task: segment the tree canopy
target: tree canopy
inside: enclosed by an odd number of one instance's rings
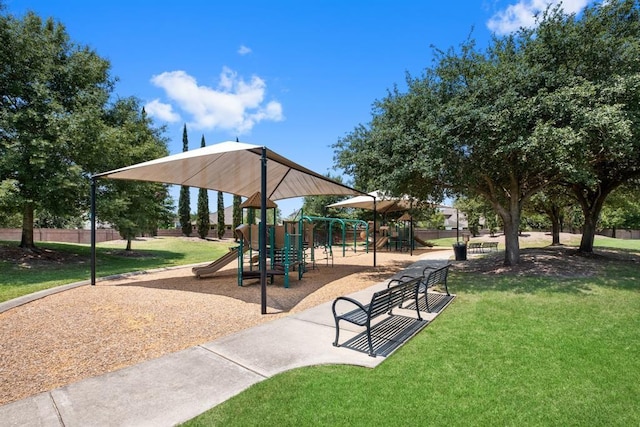
[[[72,42],[63,25],[51,19],[44,20],[30,12],[20,19],[10,15],[0,15],[0,210],[9,218],[22,217],[22,247],[34,249],[33,232],[34,223],[58,226],[79,225],[89,210],[89,188],[91,176],[97,173],[166,155],[166,141],[163,136],[164,128],[154,127],[136,98],[112,98],[115,79],[110,76],[110,63],[91,49]],[[172,203],[164,185],[144,183],[105,182],[98,189],[104,201],[97,207],[101,221],[111,223],[128,240],[137,232],[152,233],[159,223],[167,222]]]
[[[481,196],[487,200],[503,222],[506,243],[505,265],[519,262],[518,233],[522,208],[531,196],[547,186],[556,183],[572,186],[578,197],[588,201],[582,205],[597,208],[601,200],[592,195],[607,193],[608,189],[637,175],[640,153],[637,136],[638,96],[638,5],[635,0],[618,0],[592,6],[581,15],[565,15],[560,8],[547,9],[534,29],[522,29],[508,36],[493,38],[486,50],[479,50],[473,40],[467,40],[458,48],[435,52],[435,64],[420,77],[407,76],[407,89],[404,93],[396,87],[374,105],[372,121],[366,126],[360,125],[334,145],[336,165],[352,175],[360,188],[384,188],[395,194],[407,194],[422,200],[436,200],[446,195]],[[593,249],[584,244],[582,250]]]
[[[173,202],[169,196],[167,186],[163,184],[146,182],[111,180],[100,180],[97,188],[99,203],[97,203],[97,215],[99,219],[112,225],[127,242],[127,250],[131,249],[131,240],[142,233],[153,234],[159,225],[169,223],[172,216]],[[101,171],[108,170],[165,156],[168,152],[165,139],[162,135],[163,129],[153,127],[139,101],[135,98],[124,98],[119,100],[105,112],[104,122],[105,128],[102,134],[105,150],[101,153],[95,153],[96,158],[101,159]]]
[[[23,227],[21,247],[33,247],[33,223],[35,210],[45,210],[54,215],[79,214],[88,208],[88,180],[86,174],[96,162],[86,154],[97,149],[101,140],[96,138],[103,109],[108,101],[114,82],[109,74],[110,64],[87,47],[76,45],[70,39],[64,26],[49,19],[45,21],[33,13],[27,13],[22,20],[6,14],[0,17],[0,134],[0,181],[11,196],[13,209],[21,214]]]

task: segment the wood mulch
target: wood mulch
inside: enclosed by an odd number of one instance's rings
[[[346,258],[336,254],[333,267],[319,263],[317,269],[308,271],[300,282],[295,272],[291,276],[289,289],[282,287],[283,277],[277,277],[274,284],[268,286],[267,315],[261,315],[260,287],[257,281],[247,281],[241,288],[237,284],[236,268],[234,262],[210,278],[196,279],[188,267],[132,276],[117,280],[101,281],[95,286],[83,286],[55,294],[0,313],[0,405],[60,387],[86,378],[103,374],[196,345],[208,342],[244,329],[303,310],[365,288],[387,279],[395,273],[418,259],[420,253],[377,252],[377,267],[372,267],[372,254],[348,252]],[[57,262],[69,261],[55,259],[55,254],[47,254]],[[38,258],[30,261],[41,262],[41,255],[32,255]]]

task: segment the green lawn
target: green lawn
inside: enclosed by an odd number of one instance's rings
[[[167,237],[133,241],[131,253],[125,253],[122,241],[99,243],[96,249],[97,266],[96,273],[98,277],[102,277],[117,274],[210,261],[219,257],[227,251],[228,246],[233,245],[232,241],[222,242]],[[37,244],[40,249],[55,251],[60,260],[33,260],[17,263],[0,257],[0,302],[45,289],[90,279],[90,245],[41,242]],[[18,246],[18,242],[0,241],[0,250]]]
[[[450,288],[458,297],[435,322],[412,339],[376,369],[348,366],[316,366],[289,371],[260,383],[189,422],[186,426],[319,425],[333,426],[370,425],[514,425],[576,425],[623,426],[640,425],[640,267],[637,256],[640,242],[598,238],[596,245],[632,249],[636,255],[635,261],[608,261],[599,263],[600,276],[570,278],[528,277],[457,272],[450,275]]]
[[[597,237],[596,247],[616,248],[635,254],[631,261],[599,261],[600,276],[555,278],[454,272],[450,277],[450,288],[458,297],[435,322],[407,343],[375,370],[348,366],[318,366],[292,370],[260,383],[185,424],[189,426],[212,425],[332,425],[614,425],[618,426],[640,425],[640,315],[640,267],[637,256],[640,241],[620,240]],[[101,244],[98,249],[98,276],[213,260],[226,251],[227,244],[171,238],[134,242],[134,256],[122,254],[122,244]],[[0,301],[41,289],[89,278],[89,247],[85,245],[50,244],[41,243],[41,247],[69,253],[67,262],[44,266],[0,262]],[[17,242],[0,242],[1,248]]]

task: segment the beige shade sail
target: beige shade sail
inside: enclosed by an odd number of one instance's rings
[[[256,192],[241,204],[239,208],[255,208],[259,209],[262,207],[261,203],[262,201],[260,192]],[[266,199],[266,208],[275,208],[277,207],[276,203],[269,199]]]
[[[318,195],[362,195],[366,194],[337,182],[301,166],[261,146],[237,142],[229,141],[141,163],[92,176],[92,241],[91,284],[95,285],[96,268],[95,243],[95,182],[97,178],[149,181],[215,190],[249,198],[259,191],[261,202],[261,223],[266,223],[267,199],[273,200]],[[266,280],[267,276],[266,247],[267,236],[266,227],[260,227],[260,262],[261,314],[267,314],[267,303]]]
[[[384,194],[384,192],[379,190],[368,193],[367,195],[361,195],[328,205],[326,207],[345,208],[357,208],[369,210],[374,210],[374,198],[375,200],[375,210],[379,213],[393,212],[407,210],[411,208],[412,202],[410,198],[405,196],[401,198],[397,197],[392,197]]]
[[[266,152],[267,165],[266,184],[266,195],[268,199],[275,200],[316,195],[359,195],[367,194],[337,182],[295,163],[265,147],[239,142],[228,141],[217,144],[172,155],[95,175],[98,178],[150,181],[216,190],[245,197],[249,197],[261,190],[261,167],[263,148]]]

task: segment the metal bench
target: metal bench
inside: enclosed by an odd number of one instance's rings
[[[467,243],[467,249],[469,253],[478,253],[482,252],[482,243],[480,242],[471,242]]]
[[[391,316],[394,308],[401,307],[404,301],[410,298],[414,299],[416,303],[417,320],[422,320],[418,306],[418,288],[420,284],[421,276],[407,280],[395,279],[390,282],[387,289],[376,292],[372,295],[371,301],[365,305],[349,297],[339,297],[333,302],[332,309],[336,326],[336,336],[333,345],[339,347],[339,321],[343,320],[359,326],[366,327],[366,332],[369,351],[369,356],[376,357],[373,347],[371,335],[372,326],[371,321],[381,315],[387,315]],[[337,313],[336,307],[341,301],[357,307],[353,310],[340,314]]]
[[[450,296],[447,283],[448,269],[449,271],[450,264],[439,268],[428,266],[423,269],[423,275],[417,278],[419,280],[418,295],[423,294],[424,296],[426,311],[430,312],[428,297],[427,293],[429,289],[439,285],[444,287],[447,296]],[[400,278],[406,280],[413,277],[405,275]]]
[[[482,251],[484,252],[485,248],[486,249],[489,251],[497,251],[498,249],[498,242],[483,242],[482,245]]]

